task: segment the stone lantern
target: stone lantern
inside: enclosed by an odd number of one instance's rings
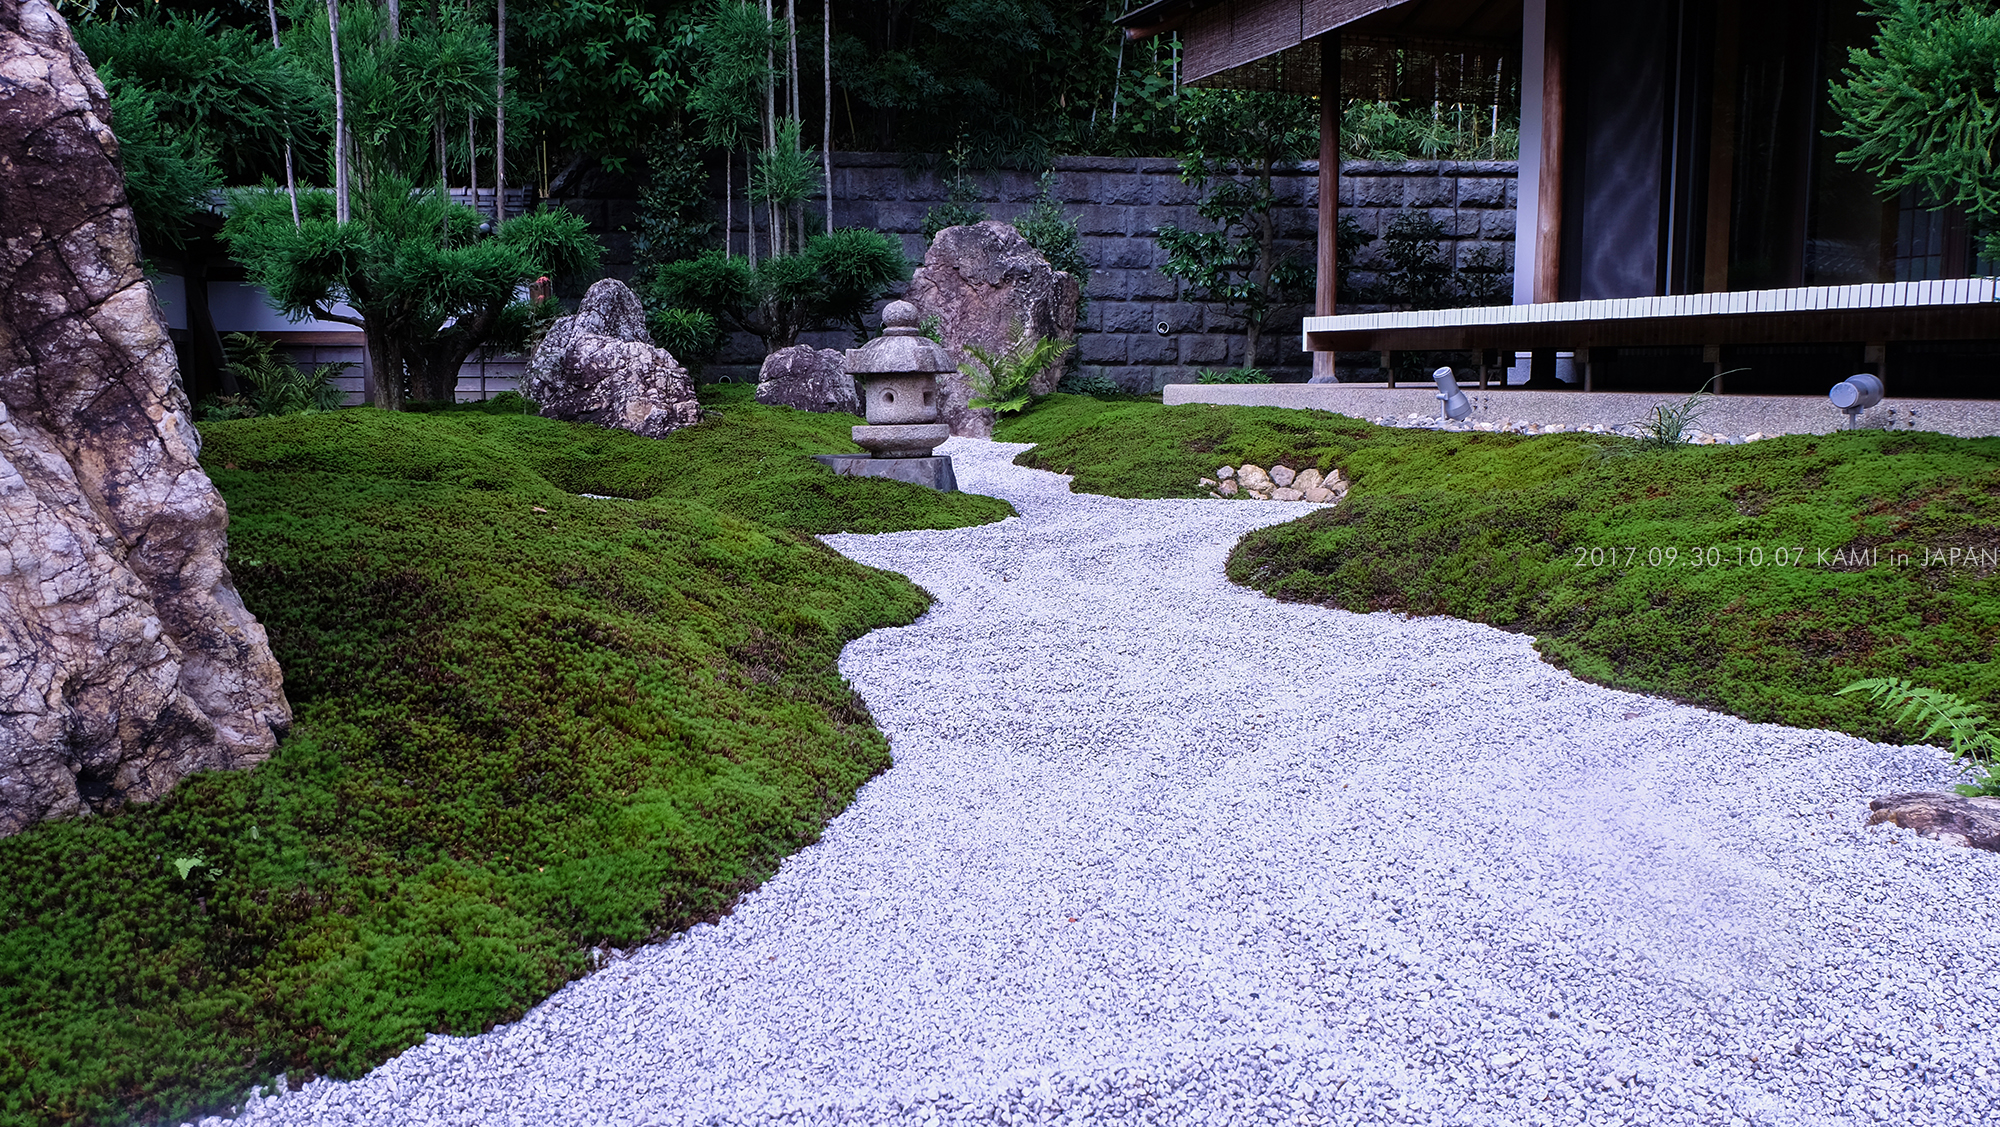
[[[917,308],[905,301],[893,301],[883,309],[884,335],[845,353],[845,368],[859,387],[867,424],[851,428],[853,441],[871,453],[867,455],[819,455],[814,457],[843,475],[885,477],[946,491],[957,491],[950,457],[934,455],[935,448],[950,437],[950,427],[939,420],[943,393],[936,380],[939,374],[956,370],[950,355],[942,346],[920,334]]]

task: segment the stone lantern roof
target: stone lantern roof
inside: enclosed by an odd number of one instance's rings
[[[934,374],[954,371],[957,366],[943,346],[920,334],[918,309],[909,302],[900,300],[889,303],[883,311],[884,332],[881,336],[845,353],[846,372],[858,379],[871,375],[909,375]]]

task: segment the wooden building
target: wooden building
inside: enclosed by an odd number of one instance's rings
[[[1958,212],[1930,209],[1912,193],[1884,200],[1866,175],[1837,161],[1828,86],[1875,29],[1856,0],[1155,0],[1123,17],[1132,37],[1175,31],[1182,41],[1182,76],[1189,85],[1319,94],[1322,100],[1318,303],[1303,333],[1321,371],[1329,371],[1331,350],[1470,350],[1532,353],[1537,386],[1552,382],[1557,350],[1575,352],[1585,382],[1607,389],[1690,387],[1727,369],[1729,392],[1819,393],[1844,374],[1873,369],[1900,395],[2000,396],[2000,309],[1986,288],[1912,285],[1991,274]],[[1332,262],[1338,194],[1338,110],[1345,97],[1375,95],[1394,59],[1429,58],[1432,89],[1393,93],[1448,102],[1506,81],[1520,84],[1521,128],[1513,309],[1336,316]],[[1630,304],[1631,300],[1726,293],[1760,294],[1744,300]]]

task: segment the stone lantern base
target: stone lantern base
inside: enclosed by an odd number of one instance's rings
[[[877,477],[925,486],[943,492],[958,492],[950,456],[936,456],[901,458],[886,458],[863,455],[814,455],[814,459],[830,467],[837,475]]]
[[[864,425],[851,427],[851,439],[876,458],[925,458],[933,456],[935,448],[950,438],[950,431],[947,424],[931,422],[899,425]]]

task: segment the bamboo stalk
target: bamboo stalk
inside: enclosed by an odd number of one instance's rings
[[[823,0],[823,70],[824,86],[822,155],[825,187],[825,219],[826,233],[830,235],[834,231],[831,156],[832,94],[830,43],[831,39],[831,0]]]
[[[496,103],[495,188],[494,227],[496,231],[504,219],[505,169],[505,117],[504,113],[505,83],[504,73],[505,67],[506,13],[505,0],[496,0]]]
[[[347,161],[347,131],[344,98],[344,81],[338,32],[338,0],[327,0],[336,114],[335,131],[335,171],[336,221],[343,224],[350,221],[349,172]]]
[[[295,175],[293,147],[289,134],[291,124],[288,116],[285,124],[288,132],[284,155],[285,161],[286,183],[295,230],[301,226]],[[274,51],[282,49],[279,34],[279,28],[275,0],[267,0],[267,9],[271,30],[272,43]]]

